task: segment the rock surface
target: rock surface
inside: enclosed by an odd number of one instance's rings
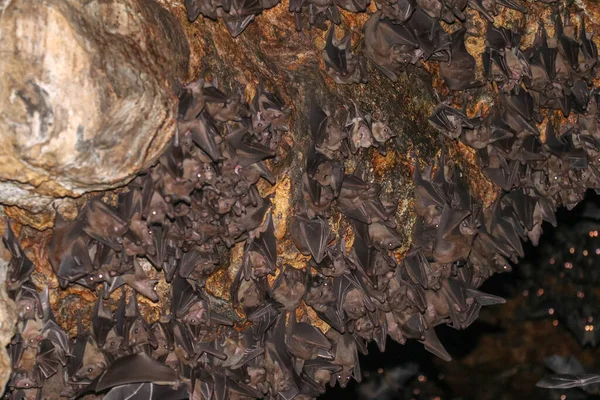
[[[0,392],[4,392],[4,388],[10,376],[11,370],[11,363],[6,347],[10,342],[15,332],[17,317],[15,309],[15,303],[8,296],[6,292],[5,285],[8,263],[10,259],[10,255],[1,240],[0,242]]]
[[[43,2],[8,2],[0,13],[0,67],[0,154],[0,204],[17,206],[32,213],[44,212],[59,197],[78,197],[87,192],[110,189],[122,185],[157,159],[175,130],[174,120],[177,79],[187,71],[189,49],[180,27],[174,18],[154,1],[143,0],[82,2],[50,0]]]

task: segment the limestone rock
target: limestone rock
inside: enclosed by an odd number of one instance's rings
[[[17,317],[15,303],[8,296],[6,292],[5,285],[8,263],[10,259],[10,255],[1,240],[0,242],[0,392],[3,392],[6,384],[10,376],[11,370],[11,362],[7,352],[6,347],[10,342],[15,332]]]
[[[165,10],[152,0],[99,1],[50,0],[42,2],[9,2],[0,7],[0,86],[0,203],[16,206],[36,214],[48,208],[56,197],[77,197],[87,192],[113,188],[125,183],[158,158],[175,129],[176,97],[176,82],[186,76],[189,53],[187,41],[178,22]]]

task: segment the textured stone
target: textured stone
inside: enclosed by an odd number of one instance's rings
[[[125,183],[157,159],[175,129],[176,83],[187,71],[189,52],[186,40],[177,21],[153,0],[101,1],[49,0],[42,2],[9,2],[4,4],[0,17],[0,108],[0,203],[17,206],[30,212],[39,213],[49,208],[56,197],[77,197],[87,192],[113,188]]]
[[[11,362],[7,352],[6,347],[10,342],[15,332],[17,317],[15,307],[15,303],[7,295],[5,287],[5,283],[8,265],[11,257],[9,252],[5,247],[2,241],[0,241],[0,392],[4,392],[4,388],[10,376],[11,370]],[[4,225],[0,229],[3,233]]]

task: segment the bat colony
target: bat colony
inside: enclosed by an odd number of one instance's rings
[[[132,181],[111,206],[97,198],[88,202],[74,221],[67,222],[57,215],[48,255],[62,289],[77,283],[99,294],[90,332],[80,324],[76,338],[70,340],[51,314],[47,287],[40,293],[29,278],[34,268],[8,225],[3,240],[12,255],[7,278],[8,292],[18,305],[18,332],[9,348],[14,369],[6,397],[11,399],[103,396],[107,399],[197,399],[256,398],[309,399],[323,393],[327,384],[345,386],[350,379],[362,380],[358,354],[367,352],[367,343],[372,340],[384,351],[387,335],[399,342],[415,339],[444,360],[451,359],[433,331],[441,323],[463,330],[476,319],[482,306],[505,302],[477,289],[489,275],[509,269],[508,262],[523,256],[522,239],[538,243],[544,220],[556,225],[554,210],[561,204],[571,208],[581,200],[586,188],[600,188],[598,111],[599,92],[590,85],[598,54],[582,18],[577,31],[572,17],[556,5],[556,35],[550,39],[540,25],[533,47],[521,51],[519,34],[493,25],[497,5],[525,12],[514,0],[376,0],[377,10],[365,24],[364,54],[353,54],[349,35],[337,41],[333,25],[340,23],[338,6],[353,13],[365,11],[369,3],[361,0],[291,0],[290,7],[301,30],[304,11],[310,24],[323,29],[331,22],[323,55],[327,73],[338,83],[366,82],[366,59],[390,79],[420,60],[439,62],[441,76],[451,90],[464,90],[485,84],[474,79],[475,59],[464,49],[465,28],[448,35],[439,24],[465,20],[466,6],[476,9],[488,22],[483,60],[486,78],[497,85],[499,102],[484,116],[467,117],[466,112],[441,102],[429,121],[445,136],[474,148],[488,178],[502,189],[493,207],[485,211],[469,192],[458,170],[447,162],[444,148],[435,164],[422,171],[417,161],[414,171],[416,221],[410,251],[400,264],[390,253],[404,242],[393,221],[398,206],[381,198],[379,185],[369,181],[360,166],[349,174],[343,161],[374,147],[384,154],[386,143],[395,136],[385,119],[375,120],[355,103],[347,104],[344,123],[312,99],[309,112],[311,137],[301,184],[302,197],[290,225],[291,239],[299,251],[311,259],[303,270],[279,262],[270,199],[261,197],[255,184],[262,178],[275,185],[275,177],[263,161],[272,157],[286,131],[291,110],[260,84],[250,105],[240,93],[228,95],[203,76],[181,89],[177,132],[158,164]],[[232,305],[243,310],[248,322],[244,330],[214,309],[203,288],[207,278],[220,266],[219,250],[230,247],[244,241],[243,262],[230,288]],[[200,15],[224,21],[233,36],[239,35],[258,13],[279,3],[271,0],[223,1],[185,0],[191,22]],[[141,256],[163,273],[172,290],[170,313],[157,321],[146,321],[139,311],[136,293],[158,302],[155,284],[137,261]],[[545,141],[539,138],[540,109],[557,110],[577,121],[564,132],[556,130],[552,117],[546,121]],[[334,234],[328,220],[336,209],[352,226],[354,241],[348,254],[343,233]],[[295,315],[302,301],[332,328],[325,333]],[[114,314],[105,301],[116,290],[122,295]],[[127,297],[125,285],[134,291]]]

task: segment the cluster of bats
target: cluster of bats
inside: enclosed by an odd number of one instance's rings
[[[382,352],[388,336],[401,343],[414,338],[442,359],[450,360],[433,327],[443,323],[462,330],[476,319],[482,306],[503,303],[503,299],[477,290],[484,280],[523,256],[522,239],[538,243],[544,220],[556,225],[555,210],[558,205],[574,206],[588,187],[600,188],[599,144],[596,138],[600,93],[589,87],[598,54],[582,20],[577,31],[568,14],[556,17],[555,38],[549,38],[541,25],[532,48],[521,52],[519,34],[491,24],[498,5],[526,11],[512,0],[377,1],[378,10],[365,25],[365,53],[389,78],[420,59],[440,61],[440,73],[451,90],[476,87],[473,71],[476,62],[464,47],[464,29],[446,35],[439,22],[463,21],[465,6],[475,7],[488,21],[486,49],[483,55],[486,78],[498,85],[500,102],[485,116],[468,117],[465,112],[441,102],[429,120],[440,132],[475,149],[487,177],[503,190],[491,209],[483,210],[463,181],[461,171],[447,161],[444,148],[434,164],[422,171],[417,160],[414,171],[416,220],[411,248],[400,264],[392,252],[407,241],[395,228],[397,205],[381,198],[381,188],[369,180],[360,160],[371,147],[385,154],[386,143],[395,135],[385,120],[375,120],[352,102],[343,123],[311,99],[309,117],[311,135],[302,176],[301,199],[290,224],[291,241],[308,260],[303,270],[279,262],[270,198],[262,198],[256,185],[261,178],[274,185],[276,179],[263,161],[274,157],[291,113],[277,96],[259,85],[250,105],[241,93],[228,95],[203,76],[181,89],[176,134],[158,164],[136,178],[112,200],[92,199],[70,223],[58,214],[47,254],[62,289],[76,283],[98,294],[91,331],[79,325],[77,337],[70,340],[51,314],[47,287],[40,293],[29,278],[34,269],[9,226],[3,239],[12,256],[7,280],[9,293],[19,308],[19,332],[9,347],[14,370],[7,395],[13,399],[100,396],[110,399],[251,398],[310,399],[323,393],[327,384],[345,386],[351,378],[361,381],[358,353],[367,354],[367,343],[374,340]],[[332,21],[323,55],[327,71],[338,83],[365,82],[364,57],[352,53],[349,35],[337,41],[333,24],[339,24],[338,6],[353,12],[366,11],[368,1],[290,1],[300,29],[302,12],[308,10],[310,24],[325,29],[327,19]],[[243,259],[230,288],[232,305],[245,313],[245,328],[214,310],[202,286],[221,264],[221,251],[244,241]],[[189,19],[222,17],[233,36],[238,36],[259,12],[275,5],[276,1],[243,2],[186,0]],[[136,294],[158,302],[156,275],[138,258],[144,258],[171,283],[170,313],[157,321],[146,321],[139,311]],[[541,109],[576,115],[577,123],[557,135],[549,117],[544,142],[540,138]],[[295,312],[303,302],[331,327],[325,334]],[[345,242],[350,232],[332,233],[331,215],[342,215],[354,238],[349,253]],[[105,301],[118,289],[122,297],[114,313]],[[345,170],[347,158],[359,160],[352,174]]]
[[[488,21],[493,22],[494,16],[498,14],[498,5],[525,13],[527,9],[516,0],[431,0],[427,1],[409,0],[375,0],[375,4],[380,13],[377,18],[387,20],[397,26],[402,26],[408,22],[414,14],[421,14],[426,16],[429,20],[437,22],[442,21],[449,24],[459,21],[464,22],[466,18],[465,12],[468,6],[477,11]],[[222,19],[233,38],[239,36],[258,14],[279,4],[280,0],[185,0],[185,4],[189,21],[193,22],[201,15],[212,20]],[[323,30],[327,29],[327,21],[337,25],[341,24],[340,8],[348,12],[359,13],[368,12],[370,0],[290,0],[289,10],[294,16],[297,30],[301,31],[303,27],[303,13],[307,12],[309,25]],[[429,43],[438,43],[433,41],[435,34],[430,33],[437,28],[431,26],[421,26],[421,30],[426,29],[422,36],[430,36]],[[541,0],[549,4],[554,3],[558,0]],[[396,44],[405,44],[401,42]]]
[[[81,328],[74,342],[71,342],[50,314],[47,288],[40,295],[29,277],[35,266],[25,256],[17,240],[8,227],[4,240],[13,255],[7,278],[9,294],[17,302],[20,312],[20,329],[11,346],[14,369],[8,396],[16,399],[90,396],[89,393],[103,392],[108,398],[121,398],[128,391],[137,393],[131,398],[187,398],[191,393],[198,398],[260,397],[266,380],[262,363],[253,359],[264,353],[263,334],[270,323],[266,314],[258,311],[249,318],[263,319],[267,325],[256,324],[262,331],[240,333],[233,328],[233,321],[210,309],[210,302],[202,289],[206,280],[222,263],[220,256],[225,248],[247,240],[251,265],[265,264],[276,251],[270,214],[266,216],[271,199],[261,197],[256,185],[261,178],[276,183],[273,175],[263,161],[274,157],[290,113],[277,96],[265,90],[260,84],[250,105],[240,95],[229,96],[220,90],[217,81],[208,82],[204,75],[181,89],[176,134],[157,164],[139,176],[111,200],[90,199],[76,219],[67,223],[58,213],[47,255],[62,289],[74,284],[88,288],[99,295],[91,332]],[[139,311],[135,293],[157,302],[157,275],[143,258],[172,285],[171,314],[162,321],[145,321]],[[114,315],[106,301],[117,290],[122,290],[121,300]],[[126,300],[126,287],[135,294]],[[245,383],[252,376],[252,388]],[[117,373],[117,381],[107,379]],[[155,371],[141,376],[138,372]]]
[[[475,149],[486,176],[503,190],[500,201],[499,214],[519,222],[506,232],[507,239],[516,244],[519,238],[527,238],[537,245],[544,221],[557,225],[553,210],[560,204],[572,209],[583,197],[587,188],[600,188],[600,173],[598,166],[600,144],[597,139],[598,91],[587,84],[597,60],[597,51],[593,42],[587,40],[588,36],[584,31],[577,41],[566,36],[558,29],[555,39],[559,44],[557,48],[539,45],[548,42],[544,29],[540,26],[533,49],[524,53],[532,54],[542,52],[538,58],[533,57],[528,61],[516,44],[508,46],[508,42],[518,43],[518,35],[505,29],[489,25],[487,32],[488,52],[499,56],[489,64],[490,78],[500,83],[499,102],[493,106],[485,117],[478,115],[469,119],[464,112],[441,103],[430,118],[432,125],[449,138],[456,139]],[[567,52],[565,42],[571,45],[570,52],[575,54],[574,59],[585,60],[586,72],[576,64],[561,64],[564,74],[559,84],[549,78],[557,75],[554,61]],[[524,75],[534,70],[535,81],[543,74],[546,84],[555,88],[558,98],[552,100],[537,90],[542,83],[528,85]],[[558,133],[552,113],[560,109],[565,117],[570,115],[575,123],[564,125]],[[510,68],[508,60],[508,53],[515,54],[520,61]],[[540,131],[536,125],[546,123],[544,140],[540,139]],[[545,122],[540,109],[546,109],[550,115]],[[586,59],[586,45],[595,58]],[[506,43],[505,47],[499,50],[500,42]],[[520,256],[522,252],[520,245],[516,245]],[[522,78],[527,89],[520,84]]]
[[[353,54],[350,31],[339,42],[335,37],[335,26],[341,23],[339,8],[356,13],[367,12],[371,0],[291,0],[289,6],[290,12],[294,13],[297,29],[302,31],[303,11],[307,11],[309,25],[325,30],[329,19],[330,25],[323,56],[327,73],[338,83],[363,83],[367,82],[366,59],[370,59],[388,78],[395,80],[398,73],[411,64],[416,64],[419,60],[440,62],[441,74],[450,89],[460,90],[483,85],[475,80],[474,71],[476,66],[475,61],[464,46],[465,28],[461,29],[449,36],[439,23],[465,22],[466,18],[465,12],[467,7],[475,9],[491,24],[498,13],[498,5],[525,13],[527,9],[514,0],[435,0],[427,1],[405,0],[374,0],[378,11],[372,14],[364,28],[364,54]],[[278,4],[278,0],[211,1],[201,0],[185,0],[189,21],[194,22],[200,14],[213,20],[222,19],[233,37],[240,35],[257,14]],[[550,0],[546,3],[553,3],[557,0]]]

